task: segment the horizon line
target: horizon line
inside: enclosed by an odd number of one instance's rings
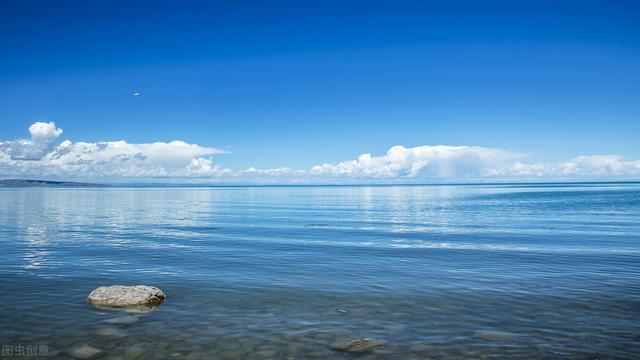
[[[30,186],[37,187],[37,184],[31,185],[3,185],[2,182],[13,181],[21,181],[37,183],[45,183],[42,186],[48,185],[53,186],[75,185],[83,187],[102,187],[106,186],[111,187],[165,187],[206,188],[263,187],[384,187],[401,186],[405,187],[420,186],[480,186],[503,185],[587,185],[610,184],[640,184],[640,179],[636,180],[625,180],[571,181],[502,181],[480,182],[445,182],[407,183],[314,183],[303,184],[301,183],[263,184],[258,183],[234,184],[190,183],[143,182],[121,183],[99,182],[91,182],[56,180],[25,179],[8,178],[6,179],[0,179],[0,186],[7,187],[26,187]]]

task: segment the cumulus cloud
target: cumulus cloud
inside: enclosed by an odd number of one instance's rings
[[[53,122],[46,123],[42,122],[35,122],[28,128],[31,138],[30,140],[20,140],[0,142],[0,151],[8,155],[11,160],[39,160],[53,149],[57,140],[62,133],[62,129],[57,128]]]
[[[414,178],[419,175],[427,177],[447,178],[470,177],[479,176],[485,169],[525,156],[517,152],[499,149],[474,146],[446,146],[442,145],[432,146],[427,145],[408,148],[397,145],[390,148],[385,155],[375,157],[368,154],[362,154],[355,160],[344,161],[337,164],[325,164],[313,166],[310,172],[315,175],[331,175],[382,178],[393,178],[397,177]]]
[[[621,157],[613,155],[594,155],[592,156],[580,156],[568,161],[553,163],[540,163],[526,164],[518,162],[504,166],[497,166],[486,173],[486,176],[495,177],[546,178],[600,178],[623,177],[632,177],[640,175],[640,160],[623,160]]]
[[[219,178],[235,180],[264,180],[269,178],[290,177],[296,176],[294,177],[304,176],[306,173],[302,170],[295,170],[287,167],[273,168],[267,168],[261,169],[254,167],[250,167],[246,169],[235,170],[217,165],[214,164],[212,159],[199,158],[197,159],[192,159],[191,162],[187,168],[188,175],[209,176],[213,178]]]
[[[218,149],[191,144],[177,140],[169,142],[159,142],[135,144],[124,141],[84,142],[73,142],[66,140],[56,145],[57,140],[63,132],[52,123],[35,123],[28,128],[32,139],[0,142],[0,175],[22,175],[68,177],[145,177],[168,176],[186,176],[206,173],[211,165],[205,157],[224,152]]]
[[[254,175],[277,176],[296,176],[303,175],[306,173],[301,170],[294,170],[287,167],[271,168],[262,169],[258,169],[254,167],[251,167],[246,169],[238,171],[237,174],[240,175]]]
[[[177,181],[260,183],[397,182],[443,181],[562,180],[617,179],[637,179],[640,175],[640,160],[626,160],[616,155],[602,155],[580,156],[567,161],[540,163],[525,161],[527,155],[516,151],[476,146],[465,146],[427,145],[412,147],[397,145],[392,147],[384,154],[376,156],[366,153],[354,159],[331,164],[327,163],[316,165],[306,170],[292,169],[288,167],[232,169],[214,163],[214,156],[226,151],[176,140],[168,142],[132,143],[123,140],[117,141],[83,142],[59,141],[62,131],[52,122],[48,123],[38,122],[29,127],[30,139],[0,142],[0,177],[26,177],[76,179],[96,179],[106,181],[130,180],[141,181],[152,178],[178,179]]]
[[[580,156],[568,161],[549,163],[525,163],[520,160],[527,155],[522,153],[500,149],[471,146],[420,146],[409,148],[398,145],[390,148],[385,155],[375,156],[364,154],[353,160],[344,161],[336,164],[325,164],[313,166],[309,173],[316,175],[327,175],[345,178],[410,179],[422,178],[452,180],[525,180],[556,179],[631,178],[640,176],[640,160],[623,160],[620,156],[606,155]]]

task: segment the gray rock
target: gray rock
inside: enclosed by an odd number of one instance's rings
[[[104,321],[105,323],[115,325],[129,325],[135,323],[139,320],[138,316],[129,315],[131,316],[124,316],[108,319]]]
[[[114,285],[110,286],[105,286],[94,289],[87,298],[90,303],[97,305],[105,306],[122,307],[143,305],[148,306],[156,306],[162,303],[166,297],[164,293],[159,289],[155,287],[143,285],[129,286]]]
[[[82,359],[89,359],[102,353],[102,350],[98,349],[86,344],[80,345],[75,345],[67,351],[69,355],[75,358]]]

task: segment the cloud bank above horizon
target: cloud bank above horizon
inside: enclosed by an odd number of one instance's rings
[[[121,177],[177,177],[198,175],[201,168],[190,166],[193,159],[226,152],[222,150],[187,143],[183,141],[159,142],[136,144],[129,143],[123,140],[95,142],[72,142],[68,140],[57,142],[63,131],[53,123],[36,122],[29,127],[30,140],[24,139],[0,142],[0,176],[32,176],[81,178],[104,177],[114,178]]]
[[[35,122],[29,128],[30,139],[0,141],[0,177],[26,177],[115,181],[127,182],[168,180],[191,182],[245,183],[394,182],[445,181],[558,180],[582,180],[605,179],[625,180],[636,179],[640,176],[640,160],[625,160],[615,155],[601,155],[579,156],[568,161],[549,163],[525,163],[526,154],[510,150],[477,146],[426,145],[413,147],[393,146],[384,155],[376,156],[366,153],[352,160],[314,165],[309,169],[297,170],[286,167],[261,169],[254,167],[238,170],[224,167],[214,163],[214,155],[228,153],[224,150],[192,144],[180,140],[136,144],[125,141],[73,142],[67,140],[59,141],[63,131],[52,122]]]

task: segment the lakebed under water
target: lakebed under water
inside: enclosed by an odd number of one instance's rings
[[[11,357],[64,359],[84,344],[102,351],[93,358],[116,359],[246,359],[302,359],[351,358],[368,359],[531,358],[628,359],[640,358],[640,183],[605,183],[597,184],[533,184],[409,186],[218,187],[0,188],[0,342]],[[158,286],[168,295],[165,303],[150,313],[132,313],[94,308],[85,299],[94,287],[113,284]],[[330,348],[335,343],[366,337],[381,342],[373,351],[361,354],[342,353]],[[128,316],[127,324],[110,324],[110,319]]]

